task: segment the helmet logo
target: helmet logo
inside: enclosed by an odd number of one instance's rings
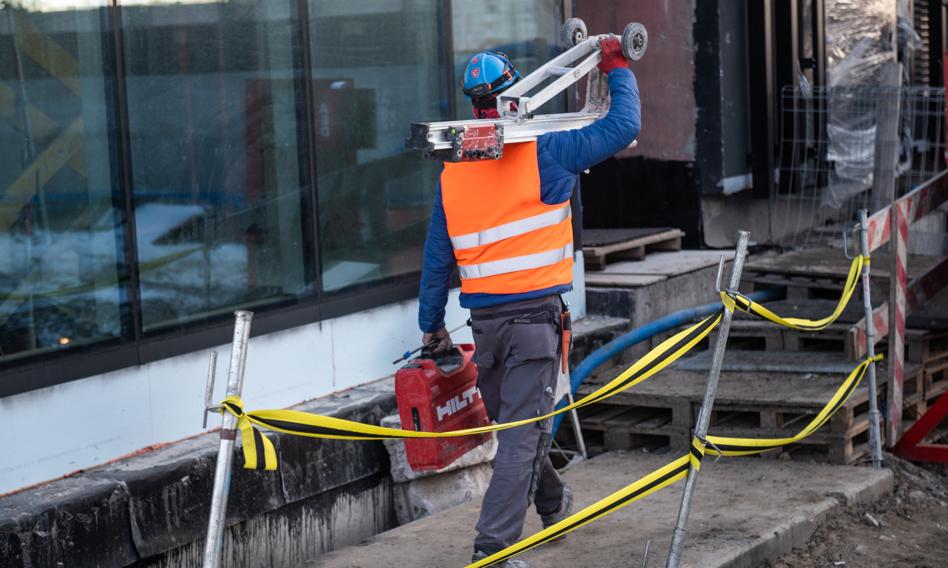
[[[479,59],[478,55],[477,57],[476,55],[471,61],[472,64],[474,64],[478,63]]]
[[[475,67],[471,71],[471,75],[473,78],[477,78],[478,77],[480,73],[480,69]]]

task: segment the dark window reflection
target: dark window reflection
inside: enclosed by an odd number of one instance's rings
[[[0,13],[0,222],[0,361],[120,336],[122,332],[119,275],[121,216],[113,207],[114,193],[109,136],[110,125],[106,108],[106,79],[101,8],[88,1],[83,9],[16,1],[4,3]]]
[[[297,124],[296,70],[289,13],[294,2],[236,0],[225,2],[130,6],[122,8],[126,67],[143,324],[145,330],[248,305],[295,297],[306,291]]]
[[[309,3],[311,48],[316,110],[316,155],[318,176],[320,245],[324,291],[336,291],[355,284],[419,271],[430,205],[441,164],[423,159],[419,152],[406,151],[403,144],[411,122],[442,120],[446,88],[445,66],[440,65],[441,33],[439,2],[419,1],[398,2],[313,0]]]
[[[130,324],[139,308],[143,331],[165,328],[230,310],[319,295],[313,284],[319,273],[323,291],[331,293],[420,270],[428,216],[441,165],[403,147],[410,122],[468,118],[467,103],[456,89],[456,79],[470,54],[483,49],[505,49],[525,73],[554,54],[562,7],[561,0],[452,2],[451,22],[435,0],[309,0],[305,7],[295,0],[153,1],[120,2],[123,77],[116,76],[111,54],[110,1],[11,1],[0,3],[0,258],[0,360],[114,338],[135,338]],[[142,305],[128,302],[124,213],[126,199],[117,184],[130,173]],[[128,115],[129,132],[119,132],[115,117]],[[130,143],[130,165],[122,160],[125,140]],[[309,45],[295,44],[296,38],[309,36]],[[309,180],[310,165],[315,165],[317,180]],[[298,21],[306,7],[309,21]]]
[[[472,117],[471,111],[460,87],[460,77],[469,59],[476,53],[488,50],[505,52],[522,75],[529,73],[562,51],[558,44],[563,12],[562,0],[454,0],[452,4],[452,25],[455,68],[458,76],[456,96],[459,108],[459,117],[465,119]],[[540,108],[541,113],[566,112],[565,96],[559,96]]]

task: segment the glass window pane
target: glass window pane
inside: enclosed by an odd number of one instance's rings
[[[146,331],[244,306],[295,298],[308,291],[301,202],[306,189],[301,186],[297,113],[303,97],[297,97],[299,73],[291,23],[291,1],[232,0],[228,2],[188,3],[136,3],[122,9],[138,250],[140,271],[143,325]]]
[[[470,108],[460,86],[460,79],[467,63],[474,54],[483,51],[500,51],[507,54],[521,75],[525,75],[561,52],[558,39],[563,19],[563,0],[457,0],[452,2],[452,22],[455,70],[458,77],[456,96],[459,117],[466,118],[471,116]],[[565,96],[558,96],[542,107],[540,113],[566,112]]]
[[[425,0],[312,0],[308,3],[313,84],[316,110],[316,152],[320,250],[324,290],[331,292],[356,284],[419,271],[431,202],[441,164],[423,158],[420,152],[405,150],[404,143],[411,122],[444,120],[449,106],[448,79],[441,52],[440,2]]]
[[[109,138],[112,131],[108,103],[102,2],[61,2],[6,2],[0,12],[0,282],[0,361],[122,336],[122,293],[119,286],[122,216],[112,203],[121,203],[115,187]]]

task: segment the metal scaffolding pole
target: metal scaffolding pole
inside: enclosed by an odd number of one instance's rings
[[[868,367],[869,411],[869,433],[873,467],[877,469],[881,467],[882,460],[880,414],[878,409],[876,367],[875,362],[870,362]],[[870,262],[864,262],[861,276],[862,280],[865,320],[866,347],[867,357],[873,358],[875,354],[874,347],[874,322],[871,301],[870,272]],[[860,219],[860,232],[861,254],[868,257],[869,253],[868,234],[868,215],[867,210],[863,209],[859,211]]]
[[[702,440],[706,438],[709,421],[714,401],[733,313],[730,309],[725,308],[714,349],[712,362],[702,406],[699,413],[694,433],[695,437]],[[688,474],[665,568],[678,568],[681,559],[685,538],[687,521],[699,471],[691,464]],[[728,289],[735,290],[739,288],[749,237],[749,231],[740,231]],[[724,263],[722,258],[718,273],[717,286],[720,290]]]
[[[220,434],[220,443],[215,472],[211,506],[204,552],[203,563],[204,568],[216,568],[220,565],[223,535],[226,519],[226,511],[232,472],[233,450],[235,442],[237,418],[233,414],[224,412],[222,418],[222,424]],[[251,324],[253,313],[248,311],[236,311],[230,365],[228,373],[227,396],[241,396]],[[212,381],[213,373],[209,370],[209,381]]]

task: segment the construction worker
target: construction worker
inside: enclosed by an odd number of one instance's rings
[[[453,346],[444,321],[450,278],[457,265],[461,282],[460,304],[471,311],[479,389],[491,420],[508,422],[540,415],[552,411],[560,358],[564,355],[561,345],[561,295],[572,289],[573,251],[570,199],[578,180],[578,174],[629,146],[640,130],[640,103],[636,81],[621,51],[618,38],[600,40],[602,58],[598,67],[608,78],[612,105],[606,115],[589,126],[576,130],[547,133],[532,142],[505,145],[502,159],[445,164],[435,196],[425,248],[420,294],[419,323],[425,345],[437,342],[435,352]],[[567,517],[572,509],[572,491],[559,477],[548,456],[551,440],[551,420],[500,431],[492,478],[483,501],[474,544],[474,561],[502,550],[519,540],[529,503],[533,502],[545,528]],[[521,78],[505,54],[485,51],[472,57],[465,70],[462,88],[471,101],[476,119],[499,118],[495,97]],[[524,560],[509,560],[499,566],[526,567]]]

